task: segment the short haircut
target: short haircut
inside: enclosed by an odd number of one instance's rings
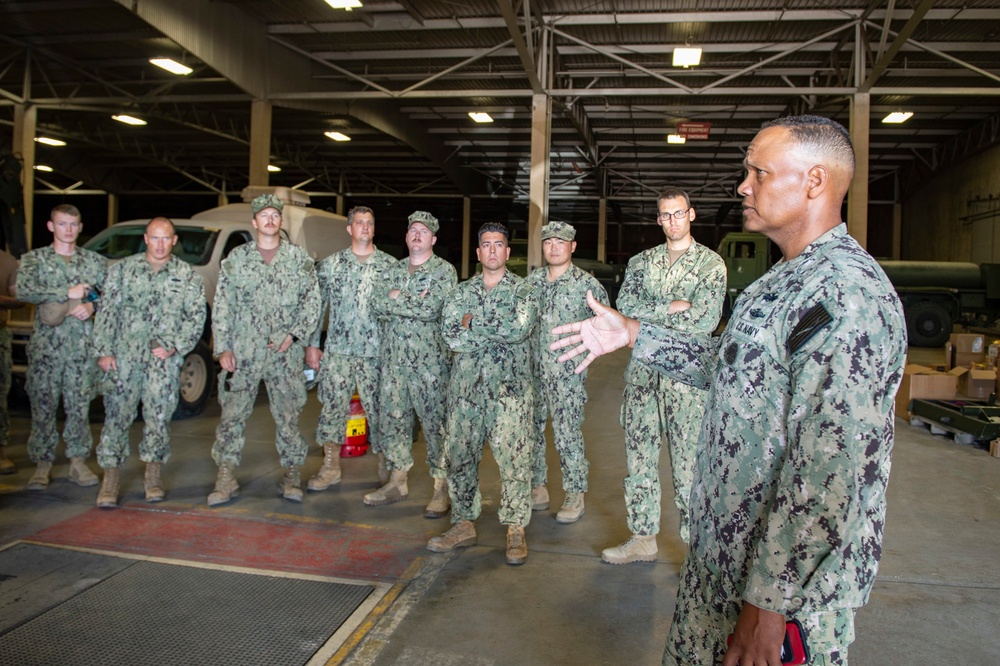
[[[678,188],[667,188],[660,193],[657,198],[657,210],[659,210],[659,206],[662,201],[667,199],[682,198],[685,200],[685,204],[689,209],[691,206],[689,195],[685,191]]]
[[[164,216],[156,216],[149,221],[146,226],[146,230],[147,234],[151,225],[158,222],[161,222],[169,224],[171,229],[171,235],[176,235],[176,230],[175,226],[172,221],[168,218]]]
[[[505,241],[509,244],[510,233],[508,228],[504,224],[496,222],[487,222],[480,227],[477,233],[477,244],[482,242],[482,236],[486,233],[500,233],[505,237]]]
[[[840,123],[821,116],[804,115],[783,117],[763,123],[761,129],[776,127],[783,127],[788,129],[791,137],[800,145],[829,157],[839,162],[853,173],[856,165],[854,152],[849,133]]]
[[[373,221],[375,217],[373,211],[371,208],[364,206],[355,206],[349,210],[347,217],[348,219],[348,224],[351,224],[355,215],[360,214],[371,214]]]
[[[59,204],[53,208],[50,214],[50,220],[53,220],[56,215],[60,213],[78,218],[78,219],[82,217],[78,208],[71,204]]]

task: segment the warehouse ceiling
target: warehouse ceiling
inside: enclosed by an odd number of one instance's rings
[[[551,100],[550,217],[576,222],[595,221],[600,197],[609,201],[609,218],[620,223],[651,219],[656,192],[670,184],[691,191],[703,216],[726,217],[736,200],[744,149],[761,122],[791,113],[816,113],[848,123],[852,94],[870,92],[870,190],[873,201],[896,202],[950,164],[997,141],[1000,99],[1000,0],[924,1],[754,0],[362,0],[364,7],[344,12],[320,0],[10,0],[0,3],[0,123],[13,127],[16,107],[26,101],[37,108],[37,135],[66,141],[66,147],[37,146],[36,161],[55,170],[37,174],[36,191],[101,190],[117,194],[235,193],[248,183],[252,101],[270,101],[272,184],[352,197],[470,198],[524,203],[529,195],[533,102]],[[703,49],[701,64],[686,69],[672,66],[672,50],[686,45]],[[194,69],[188,76],[175,76],[149,64],[151,57],[169,57]],[[914,112],[904,125],[885,125],[880,120],[893,110]],[[132,128],[110,118],[123,113],[143,118],[149,124]],[[477,125],[468,112],[488,112],[494,122]],[[666,142],[686,127],[691,133],[683,146]],[[334,142],[323,135],[331,130],[351,137],[349,142]]]

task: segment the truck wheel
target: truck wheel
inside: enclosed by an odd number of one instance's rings
[[[950,314],[942,305],[932,302],[921,302],[915,304],[907,309],[905,315],[910,346],[927,347],[937,347],[942,345],[948,340],[951,333],[953,324]]]
[[[215,365],[208,347],[203,341],[199,341],[195,349],[186,355],[180,371],[180,393],[178,405],[173,416],[174,419],[183,419],[198,415],[203,411],[211,395],[215,380]]]

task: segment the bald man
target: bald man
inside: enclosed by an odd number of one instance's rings
[[[117,507],[119,488],[119,471],[129,456],[129,431],[141,400],[143,407],[143,438],[139,445],[140,458],[146,465],[144,484],[146,501],[154,502],[164,499],[165,494],[160,477],[160,467],[170,458],[169,423],[179,400],[179,375],[184,356],[194,348],[203,333],[206,313],[206,299],[201,277],[185,262],[171,253],[178,240],[172,221],[164,217],[155,217],[147,225],[144,237],[145,253],[131,256],[113,265],[108,271],[102,308],[96,318],[92,353],[103,373],[105,420],[97,449],[98,464],[105,470],[97,501],[99,507]]]
[[[633,347],[632,358],[674,378],[710,390],[700,434],[691,501],[691,548],[683,565],[676,607],[662,664],[714,664],[751,666],[782,663],[782,644],[788,620],[800,623],[813,664],[846,664],[848,647],[854,638],[854,610],[867,602],[880,559],[893,432],[894,396],[901,380],[906,344],[905,325],[899,298],[877,263],[848,235],[839,213],[854,171],[854,154],[845,128],[822,117],[802,116],[767,122],[749,146],[744,163],[748,174],[740,187],[745,229],[767,235],[780,249],[784,259],[741,294],[722,337],[688,334],[631,320],[589,298],[596,318],[556,328],[555,333],[574,333],[553,346],[581,344],[563,357],[590,352],[579,368],[598,356],[626,345]]]

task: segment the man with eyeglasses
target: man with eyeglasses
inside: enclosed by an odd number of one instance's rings
[[[661,492],[659,462],[663,436],[667,437],[674,489],[674,500],[680,515],[680,537],[686,544],[689,539],[688,503],[691,487],[697,439],[707,392],[665,376],[631,359],[624,374],[626,383],[620,417],[625,433],[627,473],[624,483],[628,525],[632,535],[625,543],[602,551],[602,559],[612,565],[655,560],[657,552],[656,535],[659,531]],[[641,322],[685,332],[710,334],[717,326],[721,316],[726,284],[726,268],[721,256],[693,240],[690,229],[696,213],[686,192],[673,188],[662,191],[657,200],[657,220],[666,237],[666,243],[644,251],[630,260],[616,304],[622,313]]]
[[[34,327],[28,347],[27,389],[31,404],[32,416],[31,431],[27,445],[29,457],[38,467],[26,486],[31,490],[45,490],[48,486],[58,443],[57,412],[61,400],[66,417],[62,435],[70,463],[68,479],[82,487],[95,486],[100,480],[87,466],[86,461],[93,447],[93,438],[89,426],[89,405],[96,393],[97,362],[90,354],[90,339],[97,296],[104,283],[108,262],[101,255],[77,246],[77,240],[82,230],[81,213],[74,205],[61,204],[53,208],[46,228],[53,234],[53,244],[23,254],[16,280],[16,295],[19,300],[35,304]]]

